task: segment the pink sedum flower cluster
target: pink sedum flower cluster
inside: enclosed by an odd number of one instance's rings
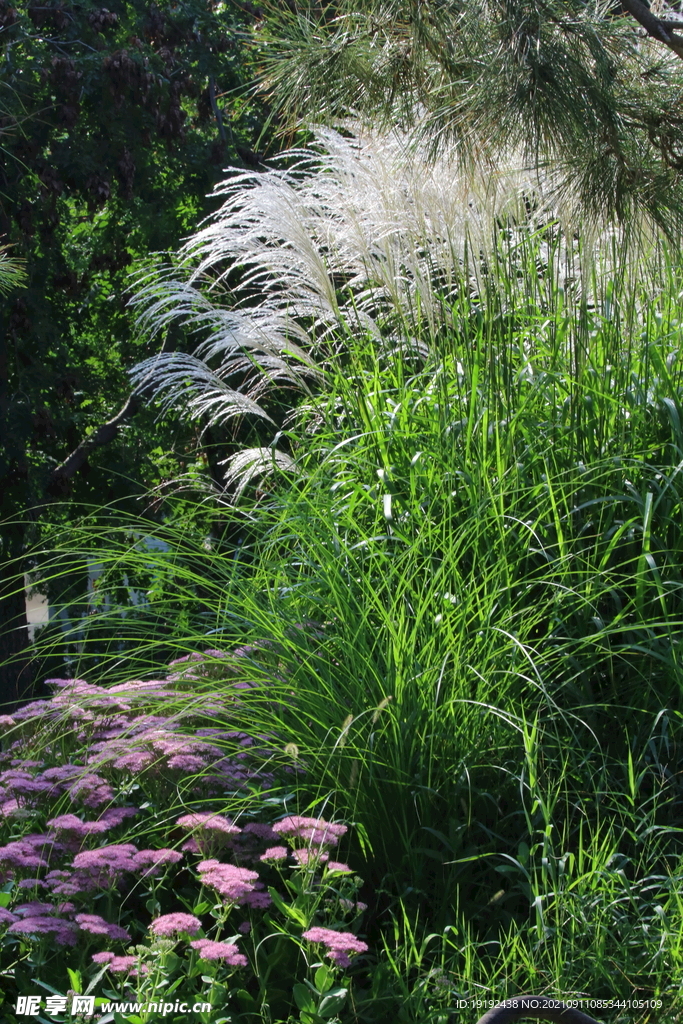
[[[230,966],[239,967],[243,967],[247,965],[247,958],[239,952],[238,948],[233,944],[222,942],[213,941],[206,939],[200,939],[190,943],[190,946],[196,950],[201,958],[205,960],[217,961],[221,961]]]
[[[195,916],[187,913],[177,912],[162,916],[151,922],[150,930],[155,937],[175,937],[182,934],[196,934],[201,928],[201,921]]]
[[[191,682],[207,657],[218,659],[222,652],[209,651],[178,661],[192,671],[174,672],[166,680],[136,681],[106,689],[78,680],[50,680],[56,694],[49,700],[36,701],[0,721],[0,825],[17,817],[39,816],[46,823],[45,834],[30,834],[0,846],[0,884],[10,881],[32,901],[0,911],[0,931],[59,946],[104,939],[129,943],[135,940],[127,929],[89,911],[103,891],[123,893],[174,868],[183,861],[183,852],[198,855],[198,879],[220,896],[228,908],[266,909],[273,902],[254,866],[265,872],[284,865],[315,874],[315,886],[324,886],[327,875],[349,873],[348,865],[330,859],[330,852],[347,832],[347,826],[319,818],[290,815],[272,825],[261,822],[236,823],[216,811],[194,811],[177,818],[175,824],[190,833],[181,851],[168,846],[145,850],[109,835],[143,812],[142,808],[114,805],[121,792],[129,792],[130,776],[137,775],[143,789],[147,779],[158,789],[170,781],[175,792],[180,774],[188,775],[191,804],[202,807],[201,799],[257,785],[268,788],[274,779],[261,765],[272,753],[272,737],[248,735],[222,728],[204,728],[207,708],[222,714],[236,698],[232,690],[254,687],[254,682],[236,682],[209,695],[210,703],[168,718],[159,712],[165,697],[177,694],[177,685]],[[193,914],[179,912],[160,915],[148,925],[151,937],[187,941],[201,959],[234,968],[246,967],[247,960],[234,943],[201,938],[202,921]],[[65,726],[80,746],[71,763],[61,763],[61,750],[45,745],[45,761],[20,757],[32,729],[49,733],[55,725],[62,734]],[[348,967],[350,957],[368,948],[350,933],[314,927],[304,934],[310,941],[323,942],[335,964]],[[92,961],[113,973],[135,977],[150,970],[135,957],[108,951],[94,953]],[[243,920],[237,930],[246,935],[253,924]],[[225,754],[225,741],[236,749],[228,758]],[[51,804],[64,812],[50,817]],[[235,658],[247,666],[247,655]]]
[[[351,965],[350,955],[366,952],[368,948],[367,944],[356,938],[352,932],[340,932],[322,927],[314,927],[303,933],[303,938],[313,943],[325,945],[327,950],[326,954],[340,967],[347,967]]]

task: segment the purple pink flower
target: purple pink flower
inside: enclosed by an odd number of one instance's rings
[[[93,962],[100,964],[106,964],[112,973],[126,973],[135,978],[139,974],[147,974],[150,968],[146,965],[138,966],[138,961],[136,956],[118,956],[111,951],[96,953],[92,957]]]
[[[73,922],[61,918],[42,916],[35,916],[16,921],[8,927],[8,933],[18,934],[18,933],[36,936],[50,934],[58,945],[75,945],[79,927]]]
[[[231,966],[238,967],[243,967],[247,965],[247,958],[239,952],[235,945],[223,942],[218,942],[205,939],[200,939],[190,943],[191,947],[197,950],[201,958],[207,960],[221,960]]]
[[[334,846],[347,831],[347,827],[341,824],[329,823],[321,818],[304,817],[299,815],[286,817],[273,825],[273,830],[280,835],[289,838],[299,838],[320,846]]]
[[[367,945],[350,932],[341,932],[321,927],[314,927],[303,933],[303,938],[313,943],[321,943],[327,947],[326,955],[332,959],[338,966],[345,967],[351,966],[349,955],[365,952],[369,949]]]
[[[172,937],[182,933],[195,934],[201,927],[201,923],[199,919],[193,915],[180,912],[165,915],[156,919],[151,923],[150,928],[152,934],[158,937]]]
[[[275,847],[270,847],[260,856],[260,860],[269,863],[276,863],[286,860],[289,852],[287,848],[282,846],[273,846]]]
[[[230,835],[234,835],[240,833],[241,829],[236,826],[227,818],[223,816],[209,812],[200,812],[184,815],[177,819],[177,824],[184,828],[191,829],[200,829]]]
[[[22,918],[32,916],[43,916],[54,913],[56,909],[55,905],[36,901],[28,903],[22,904],[15,907],[13,913]]]
[[[156,876],[160,874],[162,868],[166,865],[178,863],[183,857],[182,852],[169,849],[162,849],[158,850],[147,850],[139,851],[133,858],[134,870],[144,869],[142,873],[144,877]]]
[[[327,861],[329,857],[329,853],[321,852],[318,848],[308,849],[303,849],[299,848],[292,851],[293,857],[300,866],[318,865]]]
[[[75,915],[75,921],[81,930],[98,935],[105,935],[112,939],[120,939],[130,941],[130,935],[125,929],[115,924],[108,923],[101,916],[94,914],[86,914],[84,913]]]
[[[213,888],[228,900],[232,902],[237,902],[254,891],[255,887],[254,883],[259,879],[258,873],[247,869],[228,864],[221,863],[214,859],[199,862],[198,867],[201,882]]]

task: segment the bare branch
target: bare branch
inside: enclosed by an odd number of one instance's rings
[[[670,31],[663,21],[658,18],[639,0],[621,0],[622,6],[646,31],[651,37],[663,43],[676,53],[679,58],[683,59],[683,39]]]
[[[90,435],[83,440],[67,459],[54,469],[50,475],[46,488],[47,493],[52,495],[61,494],[64,490],[67,481],[71,479],[82,467],[91,453],[95,448],[108,444],[117,436],[120,426],[137,413],[143,403],[143,397],[139,393],[133,392],[117,415],[102,425]]]

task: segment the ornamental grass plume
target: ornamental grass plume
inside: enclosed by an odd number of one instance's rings
[[[348,124],[343,132],[313,127],[311,146],[282,154],[288,165],[233,175],[214,189],[223,204],[182,248],[175,267],[148,267],[134,280],[132,300],[139,329],[155,338],[177,322],[201,337],[193,353],[163,351],[136,365],[131,372],[134,388],[154,392],[163,409],[179,408],[208,427],[246,413],[272,425],[261,398],[283,384],[304,395],[324,380],[322,356],[347,344],[349,334],[371,337],[379,355],[394,359],[426,352],[420,348],[442,328],[449,304],[464,290],[474,298],[486,288],[498,288],[503,306],[515,302],[506,289],[510,269],[499,253],[506,231],[511,252],[541,224],[564,222],[562,238],[571,240],[556,250],[543,240],[540,244],[562,282],[567,276],[581,292],[581,265],[595,249],[585,225],[582,246],[574,243],[574,213],[564,209],[546,172],[531,169],[513,153],[495,167],[482,166],[464,174],[455,147],[445,147],[434,161],[425,146],[397,130],[377,134]],[[236,501],[250,481],[276,473],[298,473],[298,466],[286,452],[261,445],[240,451],[225,460],[225,486]],[[235,304],[233,291],[229,310],[220,304],[225,276],[238,268],[243,305]],[[415,326],[415,310],[420,310],[421,330]]]

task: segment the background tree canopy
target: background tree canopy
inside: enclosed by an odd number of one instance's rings
[[[25,510],[53,499],[102,503],[140,492],[160,474],[151,450],[173,447],[145,415],[120,438],[118,429],[140,405],[130,402],[126,368],[146,354],[144,344],[134,338],[125,298],[130,265],[139,255],[172,248],[208,210],[207,196],[226,165],[259,166],[254,147],[261,131],[262,107],[241,97],[240,89],[249,78],[247,44],[257,10],[248,3],[218,3],[209,0],[151,3],[147,0],[71,3],[64,0],[36,0],[16,6],[0,0],[0,22],[3,56],[0,72],[0,237],[26,266],[25,283],[0,296],[0,521],[4,521],[0,550],[6,578],[0,585],[0,622],[17,627],[0,641],[0,664],[19,653],[26,641],[23,593],[12,583],[29,529]],[[18,685],[16,664],[0,671],[0,700],[16,697],[29,682],[25,673]],[[97,456],[98,445],[112,442]]]

